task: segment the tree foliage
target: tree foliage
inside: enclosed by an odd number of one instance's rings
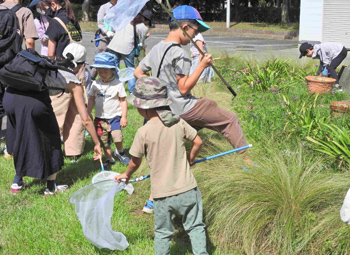
[[[196,8],[201,14],[204,20],[209,21],[222,21],[226,20],[226,5],[228,1],[231,6],[231,21],[242,22],[240,21],[251,22],[280,23],[299,22],[299,14],[300,0],[215,0],[168,0],[169,4],[174,8],[180,5],[190,5]],[[100,0],[71,0],[79,18],[85,21],[92,20],[96,20],[97,11],[100,6],[108,2],[108,0],[98,1]],[[168,21],[168,17],[157,2],[154,0],[150,0],[147,4],[147,9],[152,10],[155,15],[154,16],[156,22],[163,22]]]

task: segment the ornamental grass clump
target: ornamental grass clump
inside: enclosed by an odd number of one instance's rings
[[[334,124],[323,124],[322,126],[326,136],[322,139],[315,137],[307,137],[308,141],[314,144],[314,150],[322,153],[328,155],[331,159],[335,159],[339,163],[338,166],[341,166],[345,162],[350,165],[350,139],[349,124],[345,122],[345,127],[339,127]]]
[[[245,170],[238,164],[225,157],[210,168],[201,169],[201,175],[197,177],[203,195],[205,215],[205,219],[210,237],[218,242],[229,252],[239,252],[247,254],[311,254],[310,250],[313,244],[317,243],[320,238],[325,238],[321,232],[320,223],[324,229],[332,228],[330,218],[338,216],[339,221],[339,210],[334,210],[334,205],[340,208],[344,192],[349,184],[339,175],[331,175],[321,170],[323,166],[322,158],[316,158],[305,154],[303,148],[299,148],[285,155],[284,150],[276,150],[270,147],[264,155],[256,155],[252,158],[257,164]],[[334,236],[341,226],[327,233],[327,238]],[[317,246],[318,252],[325,247]],[[220,169],[220,173],[215,173],[216,169]],[[202,182],[201,178],[207,180]]]

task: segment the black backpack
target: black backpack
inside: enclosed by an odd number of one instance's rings
[[[5,9],[0,9],[0,68],[2,68],[5,64],[9,62],[15,57],[17,53],[21,51],[22,43],[22,38],[20,34],[18,20],[16,14],[16,12],[22,7],[19,3],[10,9],[3,6],[1,7]]]
[[[5,85],[21,91],[30,91],[41,92],[49,89],[64,92],[67,84],[65,79],[62,74],[57,71],[59,70],[63,70],[67,72],[73,73],[72,71],[66,68],[59,66],[58,63],[46,56],[42,56],[33,49],[27,49],[18,53],[15,58],[3,67],[0,71],[0,81]],[[51,96],[58,93],[50,92]]]

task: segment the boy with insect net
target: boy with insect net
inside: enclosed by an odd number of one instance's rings
[[[204,69],[208,67],[212,64],[212,56],[206,53],[190,76],[191,59],[188,54],[180,45],[186,45],[191,41],[172,19],[169,25],[170,31],[166,39],[156,44],[140,63],[136,69],[134,74],[137,79],[147,75],[147,72],[152,71],[152,75],[166,82],[167,83],[168,97],[174,102],[170,107],[172,112],[178,115],[189,124],[198,130],[202,128],[207,128],[219,132],[226,137],[234,148],[238,148],[247,145],[237,115],[231,112],[221,109],[216,102],[208,98],[197,98],[192,95],[191,91],[195,86]],[[194,8],[190,6],[179,6],[172,11],[174,17],[191,38],[195,37],[198,33],[207,31],[210,27],[204,23],[198,11]],[[251,161],[245,150],[241,154],[246,165],[252,165]],[[151,196],[146,203],[143,211],[148,212],[152,212]]]
[[[176,115],[171,112],[169,106],[173,102],[167,95],[167,89],[164,82],[154,77],[143,77],[138,80],[133,94],[127,97],[127,101],[136,107],[141,116],[148,120],[146,124],[138,129],[129,152],[132,156],[126,172],[114,178],[119,182],[123,180],[127,183],[134,172],[139,168],[143,156],[145,156],[150,168],[151,180],[151,193],[154,199],[155,229],[155,248],[156,254],[170,254],[170,244],[174,229],[172,222],[172,218],[176,215],[181,217],[185,231],[189,234],[194,254],[208,254],[206,250],[206,242],[205,225],[202,219],[202,198],[195,179],[190,169],[202,145],[202,141],[197,134],[197,131]],[[192,141],[192,147],[188,157],[186,154],[185,141]]]

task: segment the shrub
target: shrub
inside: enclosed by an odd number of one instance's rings
[[[349,123],[344,127],[339,127],[333,124],[327,124],[323,123],[324,131],[327,136],[323,139],[308,137],[306,138],[315,145],[315,150],[325,154],[329,156],[334,159],[338,160],[340,166],[344,161],[350,164],[350,140]]]
[[[200,176],[196,177],[202,191],[206,213],[205,218],[211,238],[218,242],[230,252],[237,250],[247,254],[310,254],[311,243],[315,243],[328,238],[335,237],[343,225],[331,226],[337,216],[339,221],[339,212],[332,207],[339,204],[343,198],[342,194],[348,185],[347,181],[339,175],[331,175],[322,171],[322,159],[313,157],[304,153],[304,149],[300,147],[290,153],[285,154],[286,150],[275,150],[273,143],[268,143],[271,147],[265,150],[266,154],[254,157],[258,165],[248,171],[244,171],[229,159],[223,159],[215,164],[212,169],[220,169],[220,173],[202,169]],[[332,229],[325,237],[322,231]],[[323,247],[318,245],[315,249],[319,252]],[[339,247],[331,247],[334,251]]]

